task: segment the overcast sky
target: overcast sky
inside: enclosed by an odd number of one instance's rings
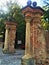
[[[28,0],[11,0],[13,1],[17,1],[17,3],[21,6],[25,6],[26,5]],[[43,5],[43,0],[31,0],[32,2],[35,1],[37,2],[37,5],[42,7]],[[6,1],[10,1],[8,0],[0,0],[0,6],[6,3]]]
[[[21,6],[25,6],[26,5],[28,0],[17,0],[17,1]],[[37,5],[42,7],[43,5],[43,0],[31,0],[32,2],[35,1],[37,2]]]

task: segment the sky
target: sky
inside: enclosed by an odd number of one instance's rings
[[[13,0],[11,1],[15,1],[21,6],[26,6],[28,0]],[[43,5],[43,0],[31,0],[32,2],[35,1],[37,2],[37,5],[42,7],[44,4]],[[1,6],[7,2],[5,1],[10,1],[8,0],[0,0],[0,6]]]
[[[17,0],[17,1],[21,6],[25,6],[26,5],[28,0]],[[41,6],[41,8],[44,4],[43,5],[43,0],[31,0],[32,2],[36,1],[37,2],[37,6]]]
[[[0,10],[3,9],[1,10],[7,11],[6,4],[7,1],[9,1],[11,0],[4,0],[0,0]],[[27,5],[27,1],[29,0],[12,0],[11,1],[16,2],[22,7],[26,6]],[[31,0],[32,2],[36,1],[37,2],[37,6],[41,6],[40,7],[44,6],[43,0]]]

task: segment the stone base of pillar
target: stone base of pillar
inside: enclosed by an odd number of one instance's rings
[[[15,53],[16,50],[15,49],[11,50],[3,48],[5,49],[1,50],[4,51],[2,52],[6,54],[11,53]]]
[[[22,58],[21,63],[21,65],[36,65],[35,61],[34,57],[33,59],[30,55],[26,55]]]

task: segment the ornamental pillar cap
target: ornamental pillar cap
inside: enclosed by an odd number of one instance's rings
[[[25,17],[31,17],[31,15],[30,14],[26,14]]]
[[[31,22],[32,18],[30,14],[26,14],[25,17],[25,21],[27,22]]]
[[[35,0],[32,5],[34,6],[32,7],[36,7],[37,6],[37,2]]]
[[[31,0],[28,0],[27,3],[28,6],[31,6],[32,2]]]
[[[5,21],[4,24],[7,25],[16,25],[17,27],[17,23],[15,22]]]
[[[28,1],[26,6],[22,8],[22,12],[25,16],[28,12],[33,14],[36,13],[40,13],[38,14],[43,15],[44,11],[40,6],[37,6],[37,2],[34,1],[33,4],[31,0]]]

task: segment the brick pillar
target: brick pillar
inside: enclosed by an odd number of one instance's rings
[[[46,44],[47,54],[47,58],[49,58],[49,31],[47,30],[45,30],[45,34]]]
[[[16,25],[18,25],[14,22],[5,22],[6,28],[5,26],[6,31],[5,36],[5,40],[3,52],[6,53],[11,53],[15,52],[14,43],[15,43],[15,39],[16,29]]]
[[[31,17],[29,18],[28,17],[25,17],[25,21],[26,21],[26,38],[25,39],[26,39],[26,42],[25,42],[25,56],[23,58],[25,57],[26,58],[28,57],[29,58],[30,57],[30,53],[32,53],[30,52],[31,50],[30,48],[32,46],[30,45],[30,22],[31,22]],[[28,55],[29,55],[29,56]],[[25,56],[26,56],[26,57]]]
[[[40,14],[35,12],[36,14],[33,15],[33,19],[31,23],[31,41],[33,52],[34,59],[35,58],[39,60],[37,61],[41,60],[42,60],[42,61],[46,59],[46,43],[44,33],[44,31],[41,26],[41,15]]]
[[[31,51],[32,53],[32,48],[31,50],[32,46],[30,42],[30,23],[32,19],[33,18],[29,15],[31,14],[27,14],[25,15],[26,27],[26,36],[25,40],[26,38],[25,47],[25,54],[22,58],[22,65],[26,65],[24,64],[29,65],[33,64],[32,65],[34,64],[35,65],[34,63],[34,59],[33,59],[32,55]]]
[[[45,40],[44,31],[41,26],[41,16],[43,15],[44,11],[41,7],[37,6],[37,3],[35,2],[33,2],[33,7],[32,5],[32,2],[30,1],[28,1],[27,3],[27,7],[26,5],[23,9],[22,7],[22,12],[24,15],[24,16],[29,14],[32,18],[32,21],[30,21],[30,43],[31,49],[30,47],[31,51],[30,49],[31,53],[29,54],[32,55],[30,56],[34,58],[32,59],[34,59],[40,63],[39,61],[42,60],[42,61],[46,60],[46,54],[47,56],[46,49],[46,44]],[[30,58],[28,61],[29,63]],[[27,41],[29,41],[28,38]],[[27,53],[29,52],[27,51],[26,51]],[[32,64],[32,65],[36,65],[34,64]],[[27,59],[27,54],[26,57]],[[28,65],[29,65],[29,64],[25,64]],[[25,65],[24,63],[23,65]],[[29,26],[28,27],[29,29]],[[29,35],[29,32],[28,33]],[[28,55],[28,57],[29,57],[29,56]],[[26,63],[27,63],[27,62],[26,61]],[[33,63],[34,63],[34,62],[33,61]],[[30,64],[30,65],[31,65],[31,64]]]

